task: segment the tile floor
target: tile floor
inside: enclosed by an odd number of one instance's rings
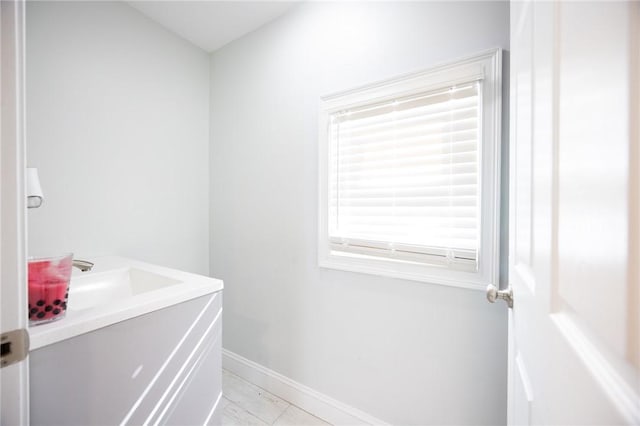
[[[221,403],[222,415],[222,426],[243,425],[267,426],[271,425],[278,426],[331,426],[330,424],[281,399],[261,388],[240,378],[227,370],[223,370],[223,395]]]

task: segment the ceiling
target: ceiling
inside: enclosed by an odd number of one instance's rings
[[[291,8],[297,5],[300,1],[219,1],[215,0],[201,1],[128,1],[126,2],[153,20],[206,51],[211,52],[240,37],[252,31],[283,14]]]

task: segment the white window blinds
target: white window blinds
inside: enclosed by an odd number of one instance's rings
[[[475,265],[478,259],[480,215],[480,189],[481,80],[356,107],[332,113],[329,117],[328,227],[331,249],[361,255],[392,257],[414,262]]]

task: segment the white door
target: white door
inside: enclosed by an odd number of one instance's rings
[[[640,4],[636,2],[546,2],[516,1],[511,3],[511,74],[510,281],[515,306],[510,311],[508,424],[640,424],[640,146],[640,87],[639,48]]]
[[[0,96],[2,107],[0,126],[1,134],[0,157],[1,170],[0,191],[0,271],[1,275],[0,290],[0,325],[2,352],[0,360],[0,425],[28,425],[28,363],[23,357],[28,349],[22,340],[26,334],[27,320],[27,298],[25,256],[25,208],[26,200],[24,190],[24,92],[23,88],[24,20],[24,3],[20,1],[2,1],[0,3],[0,25],[1,41]]]

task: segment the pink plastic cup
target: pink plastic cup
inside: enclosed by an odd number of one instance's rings
[[[29,320],[31,325],[43,324],[63,318],[66,314],[68,295],[68,288],[71,274],[73,254],[67,254],[57,257],[33,258],[28,261]]]

